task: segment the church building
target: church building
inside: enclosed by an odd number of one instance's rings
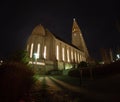
[[[87,61],[87,59],[89,56],[89,55],[85,42],[83,38],[82,33],[75,19],[73,19],[73,23],[72,30],[71,34],[72,38],[71,44],[67,43],[54,35],[48,29],[44,28],[41,24],[36,26],[33,30],[31,34],[28,39],[26,46],[26,49],[30,58],[30,59],[29,63],[33,65],[34,70],[35,70],[42,73],[42,72],[47,71],[54,69],[56,69],[63,70],[72,68],[78,66],[76,65],[82,61]]]

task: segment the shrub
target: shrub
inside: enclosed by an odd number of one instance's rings
[[[54,69],[49,71],[45,74],[50,75],[62,75],[62,70]]]
[[[79,77],[80,75],[80,71],[77,69],[72,68],[72,69],[69,70],[68,75],[74,77]]]
[[[35,74],[25,65],[17,63],[11,63],[13,62],[5,64],[4,63],[1,67],[0,65],[0,102],[16,102],[23,97],[24,97],[24,94],[28,93],[28,92],[32,86],[34,82],[33,75]]]
[[[81,68],[88,67],[88,63],[87,63],[84,61],[83,61],[79,63],[78,68]]]

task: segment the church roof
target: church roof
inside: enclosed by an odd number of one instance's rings
[[[50,34],[56,38],[57,39],[75,48],[76,49],[83,51],[72,44],[73,43],[67,42],[59,37],[52,33],[47,29],[46,29],[40,24],[38,25],[33,29],[32,34],[33,35],[44,36],[48,34]],[[75,23],[76,23],[76,22],[75,21]]]
[[[83,51],[72,44],[73,43],[67,42],[54,34],[53,34],[55,38],[73,47],[75,47],[73,48]]]
[[[33,29],[32,34],[36,35],[40,35],[44,36],[45,35],[45,31],[44,27],[40,24],[38,25]]]

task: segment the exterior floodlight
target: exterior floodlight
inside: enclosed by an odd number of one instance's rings
[[[37,59],[39,58],[39,54],[35,53],[34,54],[34,58]]]

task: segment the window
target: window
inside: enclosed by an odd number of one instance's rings
[[[59,46],[57,44],[56,49],[56,59],[59,60]]]
[[[31,47],[30,54],[30,58],[32,58],[33,54],[33,48],[34,44],[32,42]]]
[[[74,53],[75,55],[75,62],[77,62],[77,59],[76,52]]]
[[[65,50],[63,46],[62,51],[62,60],[65,61]]]
[[[77,56],[78,58],[78,62],[80,62],[80,57],[78,52]]]
[[[73,50],[71,50],[71,58],[73,62]]]
[[[45,45],[44,47],[44,59],[46,59],[46,49],[47,49]]]
[[[68,48],[67,50],[67,59],[69,63],[70,61],[69,50]]]
[[[39,59],[40,56],[40,44],[38,44],[37,49],[37,53]]]

